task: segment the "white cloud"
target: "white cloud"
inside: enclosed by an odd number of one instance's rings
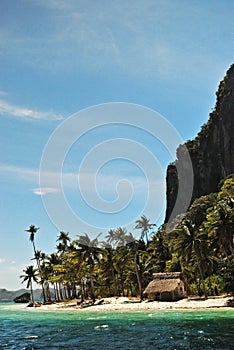
[[[5,262],[5,259],[4,258],[0,258],[0,264]]]
[[[42,188],[38,187],[40,188],[35,188],[31,191],[36,195],[43,196],[49,194],[56,194],[61,192],[61,190],[57,188],[49,187],[40,187]]]
[[[18,118],[36,120],[62,120],[64,116],[55,113],[51,111],[47,112],[42,111],[38,111],[27,108],[16,106],[8,103],[3,100],[0,100],[0,115],[5,116],[15,117]]]

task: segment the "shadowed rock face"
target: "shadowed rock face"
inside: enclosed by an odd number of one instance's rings
[[[234,172],[234,63],[229,69],[220,84],[216,94],[217,98],[216,105],[207,123],[203,125],[202,129],[194,140],[185,143],[190,155],[192,161],[194,174],[194,183],[193,194],[191,200],[191,205],[195,199],[207,194],[217,191],[219,182]],[[186,165],[184,160],[183,151],[184,144],[177,148],[177,160],[168,166],[166,182],[167,184],[167,205],[165,222],[168,222],[176,201],[178,189],[178,185],[177,168],[184,169],[181,174],[183,180],[186,184]],[[178,212],[177,215],[183,212]]]

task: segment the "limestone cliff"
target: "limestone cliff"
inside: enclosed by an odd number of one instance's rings
[[[227,72],[216,93],[217,97],[216,105],[210,116],[208,121],[202,128],[195,139],[185,143],[190,155],[192,161],[194,176],[194,185],[191,203],[197,198],[212,192],[216,192],[219,182],[230,174],[234,172],[234,63]],[[168,222],[176,201],[178,189],[178,182],[177,169],[182,168],[187,169],[184,164],[183,149],[183,145],[177,149],[177,160],[168,166],[166,182],[167,182],[167,205],[165,222]],[[186,180],[186,170],[180,174]],[[182,214],[178,212],[177,214]]]

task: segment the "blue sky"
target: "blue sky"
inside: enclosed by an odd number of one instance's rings
[[[142,214],[146,214],[159,225],[163,221],[165,206],[165,173],[167,164],[173,161],[173,155],[168,151],[167,140],[163,142],[149,132],[149,122],[143,113],[134,119],[140,105],[159,113],[166,120],[183,141],[193,138],[207,119],[215,103],[215,95],[219,82],[233,61],[233,20],[234,4],[232,0],[216,0],[202,1],[196,0],[96,1],[64,0],[0,0],[0,96],[1,152],[0,166],[1,178],[0,288],[16,289],[22,286],[19,277],[23,268],[31,263],[32,249],[25,230],[31,224],[41,227],[35,240],[37,248],[48,253],[54,250],[59,230],[69,231],[72,238],[84,232],[94,235],[117,226],[131,226]],[[61,189],[58,183],[56,164],[63,150],[67,147],[60,173],[63,186],[62,193],[74,215],[80,219],[79,225],[74,226],[60,207]],[[131,115],[131,125],[115,124],[116,105],[111,102],[121,102],[136,109],[126,114],[126,124]],[[48,168],[40,170],[41,159],[48,140],[60,130],[59,139],[50,153],[46,150]],[[107,112],[106,106],[113,107],[108,111],[112,123],[89,129],[89,123],[99,121],[98,110],[102,116]],[[52,198],[54,212],[59,218],[59,224],[46,207],[47,200]],[[66,129],[71,115],[76,115],[76,129]],[[70,141],[83,126],[84,130],[79,140]],[[146,129],[136,127],[137,120],[145,123]],[[151,201],[148,210],[146,202]],[[101,110],[94,106],[101,105]],[[132,146],[136,152],[131,152]]]

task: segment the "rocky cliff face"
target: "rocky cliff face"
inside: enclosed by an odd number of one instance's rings
[[[202,129],[194,140],[185,143],[190,155],[192,161],[194,176],[194,185],[191,203],[198,197],[217,191],[219,182],[230,174],[234,172],[234,63],[229,69],[220,84],[217,93],[217,100],[215,108],[211,114],[207,123],[203,125]],[[186,183],[186,167],[183,149],[184,144],[177,149],[177,159],[174,163],[169,165],[167,171],[167,206],[165,222],[168,222],[176,201],[178,190],[178,169],[184,169],[179,175],[184,178],[182,182]],[[183,212],[173,213],[173,217],[177,214],[181,214]]]

